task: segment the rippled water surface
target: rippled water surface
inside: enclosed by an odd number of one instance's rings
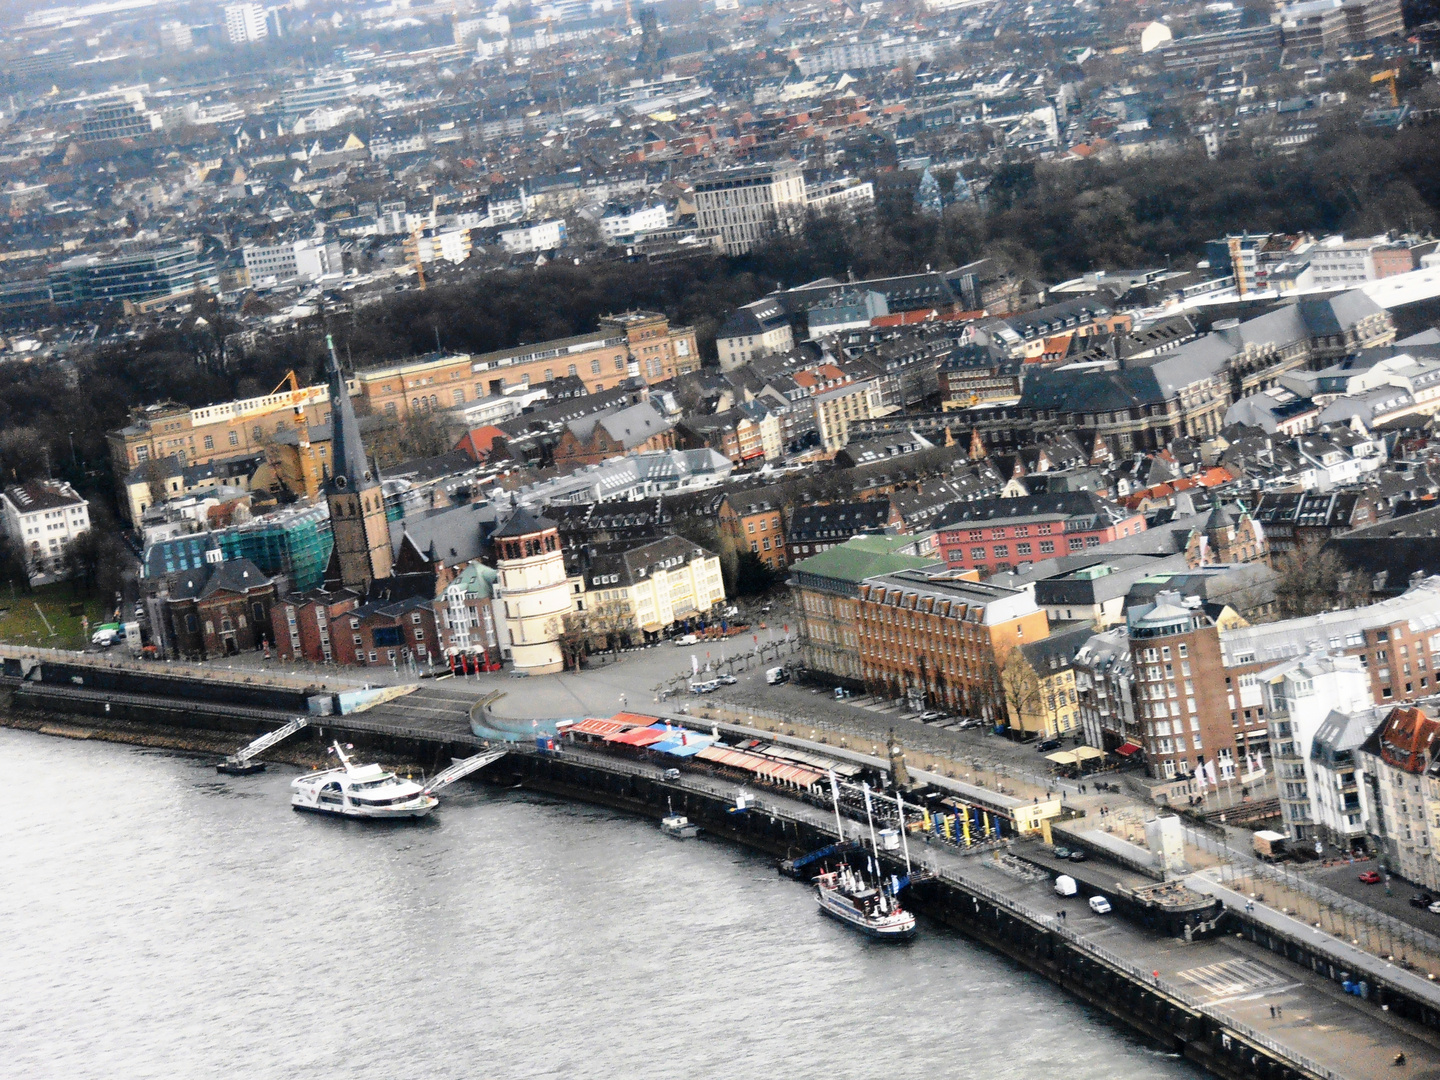
[[[0,757],[9,788],[0,826],[0,1075],[28,1078],[284,1078],[615,1077],[670,1078],[939,1077],[1116,1080],[1199,1076],[1186,1063],[1153,1052],[1042,981],[931,924],[911,946],[876,945],[817,915],[809,890],[776,875],[769,861],[718,842],[670,840],[652,824],[594,808],[457,784],[433,819],[417,825],[366,825],[295,814],[288,807],[288,768],[248,778],[219,778],[205,760],[0,729]]]

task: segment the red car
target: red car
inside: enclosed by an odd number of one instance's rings
[[[1382,879],[1380,874],[1376,871],[1372,869],[1363,872],[1359,874],[1359,879],[1362,883],[1371,884],[1379,883]]]

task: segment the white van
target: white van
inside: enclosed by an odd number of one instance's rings
[[[1088,902],[1090,908],[1094,913],[1102,915],[1112,912],[1112,906],[1104,896],[1097,895],[1090,897]]]
[[[1065,897],[1071,897],[1076,895],[1078,890],[1076,882],[1074,878],[1068,875],[1059,875],[1056,880],[1054,888],[1057,895]]]

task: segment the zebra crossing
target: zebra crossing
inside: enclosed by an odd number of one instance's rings
[[[1224,999],[1287,989],[1300,984],[1257,962],[1245,959],[1234,959],[1179,972],[1179,977],[1207,992],[1214,999]]]

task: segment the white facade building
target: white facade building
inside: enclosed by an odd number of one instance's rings
[[[803,172],[796,163],[776,163],[768,165],[721,170],[701,177],[694,186],[697,226],[701,235],[719,235],[726,254],[743,254],[777,230],[787,228],[806,209],[806,191]]]
[[[472,253],[471,233],[468,229],[450,228],[446,229],[427,229],[417,232],[404,241],[404,250],[408,258],[418,258],[422,265],[442,260],[457,264],[465,262]]]
[[[0,508],[3,512],[5,532],[18,552],[22,552],[30,571],[31,583],[35,584],[54,577],[62,571],[64,553],[72,539],[91,528],[88,505],[67,482],[46,480],[8,486],[0,494]]]
[[[1322,818],[1320,802],[1320,779],[1312,765],[1313,742],[1317,731],[1334,710],[1347,714],[1369,709],[1374,706],[1369,677],[1358,657],[1313,654],[1285,661],[1259,674],[1258,680],[1266,688],[1270,743],[1286,833],[1299,842],[1315,840]]]
[[[223,14],[227,40],[232,44],[243,44],[261,40],[268,35],[265,8],[258,4],[245,3],[225,6]]]
[[[252,285],[260,285],[268,282],[279,283],[295,280],[310,282],[326,276],[343,273],[341,249],[339,242],[310,238],[287,243],[272,245],[248,245],[242,249],[242,257]]]
[[[620,552],[603,553],[595,557],[581,574],[582,593],[578,603],[582,610],[600,615],[611,614],[614,622],[624,621],[634,643],[639,643],[641,633],[651,639],[670,626],[707,613],[725,598],[719,557],[680,537],[669,536]]]
[[[499,229],[498,238],[501,245],[510,254],[525,254],[553,250],[562,246],[566,236],[565,223],[558,219],[535,222],[525,222]]]
[[[624,239],[642,233],[666,228],[671,224],[669,211],[662,202],[651,205],[642,204],[630,206],[607,207],[599,222],[602,236],[607,244],[614,244]]]

